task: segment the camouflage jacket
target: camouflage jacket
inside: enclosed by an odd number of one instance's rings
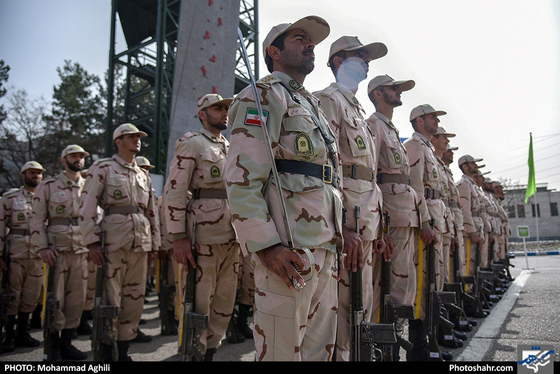
[[[410,176],[410,165],[406,150],[401,142],[398,130],[388,118],[382,114],[375,112],[367,121],[368,125],[374,137],[375,149],[375,159],[377,163],[377,174],[385,174]],[[420,223],[418,206],[419,200],[415,190],[407,183],[380,183],[379,187],[382,192],[383,200],[383,213],[389,214],[390,218],[390,225],[393,227],[419,227]]]
[[[79,211],[81,203],[81,194],[85,180],[80,176],[76,182],[68,178],[66,174],[63,172],[56,176],[42,181],[37,188],[33,201],[33,212],[30,223],[31,235],[31,241],[36,250],[48,249],[54,242],[58,251],[71,251],[75,253],[86,253],[88,248],[83,245],[81,232],[78,225]]]
[[[196,190],[225,190],[224,172],[229,143],[223,135],[219,138],[203,128],[199,133],[189,132],[178,139],[175,146],[175,154],[169,168],[169,173],[164,191],[164,213],[169,236],[172,241],[187,237],[192,238],[192,230],[193,222],[197,222],[196,242],[200,244],[211,244],[226,243],[237,237],[231,222],[231,215],[227,199],[211,198],[192,198]]]
[[[444,165],[444,169],[446,174],[448,178],[449,198],[449,202],[451,209],[451,214],[454,226],[456,230],[460,231],[464,231],[463,214],[460,206],[460,202],[459,191],[454,179],[451,169],[446,165]]]
[[[411,185],[415,190],[419,198],[420,204],[419,203],[422,226],[422,230],[429,228],[429,222],[432,217],[434,220],[434,227],[441,232],[446,232],[446,215],[445,206],[441,198],[436,197],[443,195],[443,183],[441,178],[441,174],[438,162],[433,151],[433,147],[429,141],[422,135],[418,132],[414,132],[411,137],[403,143],[407,151],[411,167]],[[428,190],[437,195],[434,196],[425,196]]]
[[[117,154],[109,158],[97,160],[88,170],[82,195],[82,204],[80,208],[80,229],[83,235],[83,242],[86,246],[100,241],[102,231],[105,232],[105,243],[108,251],[112,251],[122,248],[137,251],[159,251],[160,244],[159,219],[154,191],[152,187],[152,182],[148,172],[138,166],[135,161],[129,164]],[[134,213],[111,213],[111,209],[119,209],[134,208],[138,211]],[[99,222],[98,206],[104,213],[103,219]]]
[[[325,112],[329,125],[336,138],[343,170],[342,184],[343,188],[343,201],[347,214],[346,226],[354,231],[356,227],[354,211],[356,206],[360,206],[360,233],[363,240],[372,240],[376,239],[381,217],[382,196],[376,182],[375,163],[375,147],[372,136],[363,115],[365,112],[357,99],[351,91],[344,88],[338,83],[332,83],[330,86],[319,92],[314,93],[319,100],[321,109]],[[348,174],[350,167],[354,167],[354,173],[362,172],[365,176],[369,176],[370,180],[355,178]]]
[[[30,235],[30,228],[29,224],[32,213],[32,200],[35,193],[26,190],[23,186],[17,190],[9,192],[3,195],[0,201],[0,253],[3,254],[5,241],[9,239],[10,243],[10,257],[15,258],[36,259],[41,258],[31,244]]]
[[[482,219],[480,216],[480,198],[478,193],[476,190],[477,187],[474,181],[470,176],[463,174],[458,184],[461,208],[463,213],[465,230],[467,234],[472,235],[481,233],[483,225]]]
[[[232,215],[241,248],[244,253],[258,251],[280,243],[288,245],[282,211],[274,180],[271,176],[271,168],[267,148],[271,147],[275,160],[286,160],[301,161],[317,165],[324,170],[332,169],[339,172],[339,160],[334,166],[330,159],[326,143],[306,106],[305,99],[309,101],[320,118],[322,128],[332,141],[333,135],[315,97],[287,75],[278,71],[257,81],[260,100],[271,144],[266,144],[259,119],[254,117],[258,113],[252,88],[248,87],[239,94],[229,108],[229,117],[232,123],[231,143],[226,166],[226,182]],[[334,252],[342,246],[341,228],[343,207],[340,189],[315,177],[298,173],[278,172],[288,216],[288,220],[295,247],[323,248]],[[336,154],[336,143],[332,145]]]

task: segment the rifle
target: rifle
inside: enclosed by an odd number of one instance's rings
[[[382,258],[381,269],[381,282],[380,317],[379,321],[384,324],[397,323],[399,319],[414,319],[414,309],[413,305],[395,304],[390,300],[391,284],[391,262]],[[380,346],[383,353],[383,361],[393,361],[395,357],[394,353],[395,345],[385,343]],[[412,343],[405,339],[400,334],[396,334],[397,346],[409,351],[412,349]],[[389,214],[385,214],[385,223],[384,232],[388,234],[389,232],[390,218]]]
[[[427,283],[426,317],[427,323],[426,328],[428,337],[429,353],[429,359],[432,361],[442,361],[442,356],[437,337],[437,332],[440,325],[445,329],[449,329],[453,327],[453,323],[442,316],[442,304],[456,304],[455,292],[439,291],[436,288],[436,263],[435,246],[431,243],[427,245]],[[431,218],[431,226],[433,229],[435,219]]]
[[[187,267],[186,283],[183,304],[183,311],[180,328],[179,353],[183,361],[200,361],[204,358],[204,354],[198,347],[200,337],[197,332],[198,329],[204,330],[208,329],[209,324],[208,315],[197,313],[195,309],[196,273],[196,267],[192,267],[188,262]],[[196,221],[193,225],[191,247],[191,252],[195,262],[197,258],[195,235],[196,231]]]
[[[4,327],[8,322],[9,319],[7,313],[9,304],[11,304],[15,299],[15,295],[9,291],[9,287],[10,265],[10,257],[9,253],[10,245],[10,241],[7,236],[5,236],[3,259],[6,266],[6,270],[2,272],[2,276],[0,290],[0,342],[4,342]],[[0,344],[0,354],[3,353],[3,344]]]
[[[44,292],[43,305],[43,336],[44,340],[43,357],[43,361],[53,361],[53,339],[55,339],[54,334],[58,333],[54,324],[55,318],[55,311],[60,310],[60,303],[54,296],[54,283],[55,265],[49,266],[46,262],[44,265],[44,272],[46,273],[47,281]],[[53,243],[52,252],[56,251],[56,235],[53,239]]]
[[[474,282],[468,277],[466,277],[461,274],[461,268],[459,255],[458,253],[459,249],[457,247],[453,256],[453,270],[455,283],[448,282],[444,286],[444,290],[455,293],[459,310],[452,311],[453,319],[456,320],[455,327],[460,330],[465,331],[471,331],[472,327],[468,322],[467,317],[464,311],[464,302],[474,302],[474,297],[469,294],[465,291],[465,284],[469,282]]]
[[[158,259],[158,266],[157,289],[159,296],[159,307],[161,322],[161,335],[172,335],[172,331],[176,331],[175,321],[173,307],[173,295],[175,291],[175,284],[169,284],[168,274],[169,276],[169,268],[167,258],[163,259]]]
[[[377,361],[382,359],[382,354],[379,348],[375,344],[394,344],[397,342],[396,327],[394,323],[371,323],[364,321],[363,310],[362,281],[362,276],[361,267],[358,267],[356,271],[351,273],[351,301],[350,306],[351,328],[350,361]],[[356,231],[359,235],[360,206],[355,206],[356,227]]]
[[[105,239],[105,232],[101,232],[101,251],[105,264],[97,268],[94,307],[93,327],[92,334],[92,343],[93,361],[108,361],[117,360],[118,356],[118,350],[116,338],[112,335],[113,329],[113,319],[117,318],[118,314],[118,306],[107,305],[103,303],[103,298],[107,269],[106,271]]]

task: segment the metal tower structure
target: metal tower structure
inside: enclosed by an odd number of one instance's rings
[[[112,0],[112,7],[108,79],[108,112],[106,128],[106,157],[112,155],[114,151],[112,133],[119,124],[126,122],[132,123],[149,134],[143,140],[142,155],[146,156],[155,167],[152,173],[165,175],[168,148],[174,71],[176,62],[181,0]],[[257,0],[240,0],[239,25],[245,38],[246,47],[252,61],[255,77],[258,71],[258,42]],[[247,70],[240,53],[240,45],[238,45],[236,56],[235,83],[235,94],[249,83]],[[123,51],[117,52],[117,34],[121,30],[126,46]]]

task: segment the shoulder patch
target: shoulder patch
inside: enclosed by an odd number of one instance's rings
[[[254,125],[258,126],[262,125],[259,113],[257,108],[253,108],[249,107],[248,106],[244,123],[246,125]],[[266,123],[268,116],[268,112],[263,110],[264,122]]]

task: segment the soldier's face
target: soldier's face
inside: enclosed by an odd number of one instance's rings
[[[449,150],[445,150],[442,155],[442,159],[449,164],[451,164],[453,161],[453,151]]]
[[[284,49],[278,52],[280,57],[279,64],[287,71],[296,71],[306,75],[313,71],[314,67],[314,61],[315,57],[314,52],[315,44],[309,39],[304,31],[296,29],[288,32],[284,41]]]
[[[424,122],[424,127],[425,131],[429,134],[434,135],[437,133],[438,123],[440,122],[438,118],[435,114],[431,113],[423,116]]]
[[[449,140],[446,136],[442,135],[436,135],[432,137],[431,141],[434,146],[435,149],[441,152],[446,150]]]
[[[380,92],[382,93],[384,102],[392,107],[396,107],[402,105],[401,97],[402,91],[401,87],[398,85],[393,85],[389,86],[382,86]]]
[[[226,106],[222,105],[214,105],[209,107],[204,110],[205,116],[205,120],[208,124],[210,126],[221,131],[227,129],[228,112]]]
[[[75,171],[80,171],[84,168],[85,162],[85,154],[81,153],[74,153],[66,156],[63,160],[63,162],[70,170]]]
[[[123,150],[129,151],[133,153],[137,153],[140,151],[141,147],[141,135],[139,134],[125,134],[120,141],[120,143],[123,148]]]
[[[32,187],[37,187],[40,182],[41,182],[42,178],[42,171],[37,169],[29,169],[22,173],[22,177],[23,183],[25,186]]]

